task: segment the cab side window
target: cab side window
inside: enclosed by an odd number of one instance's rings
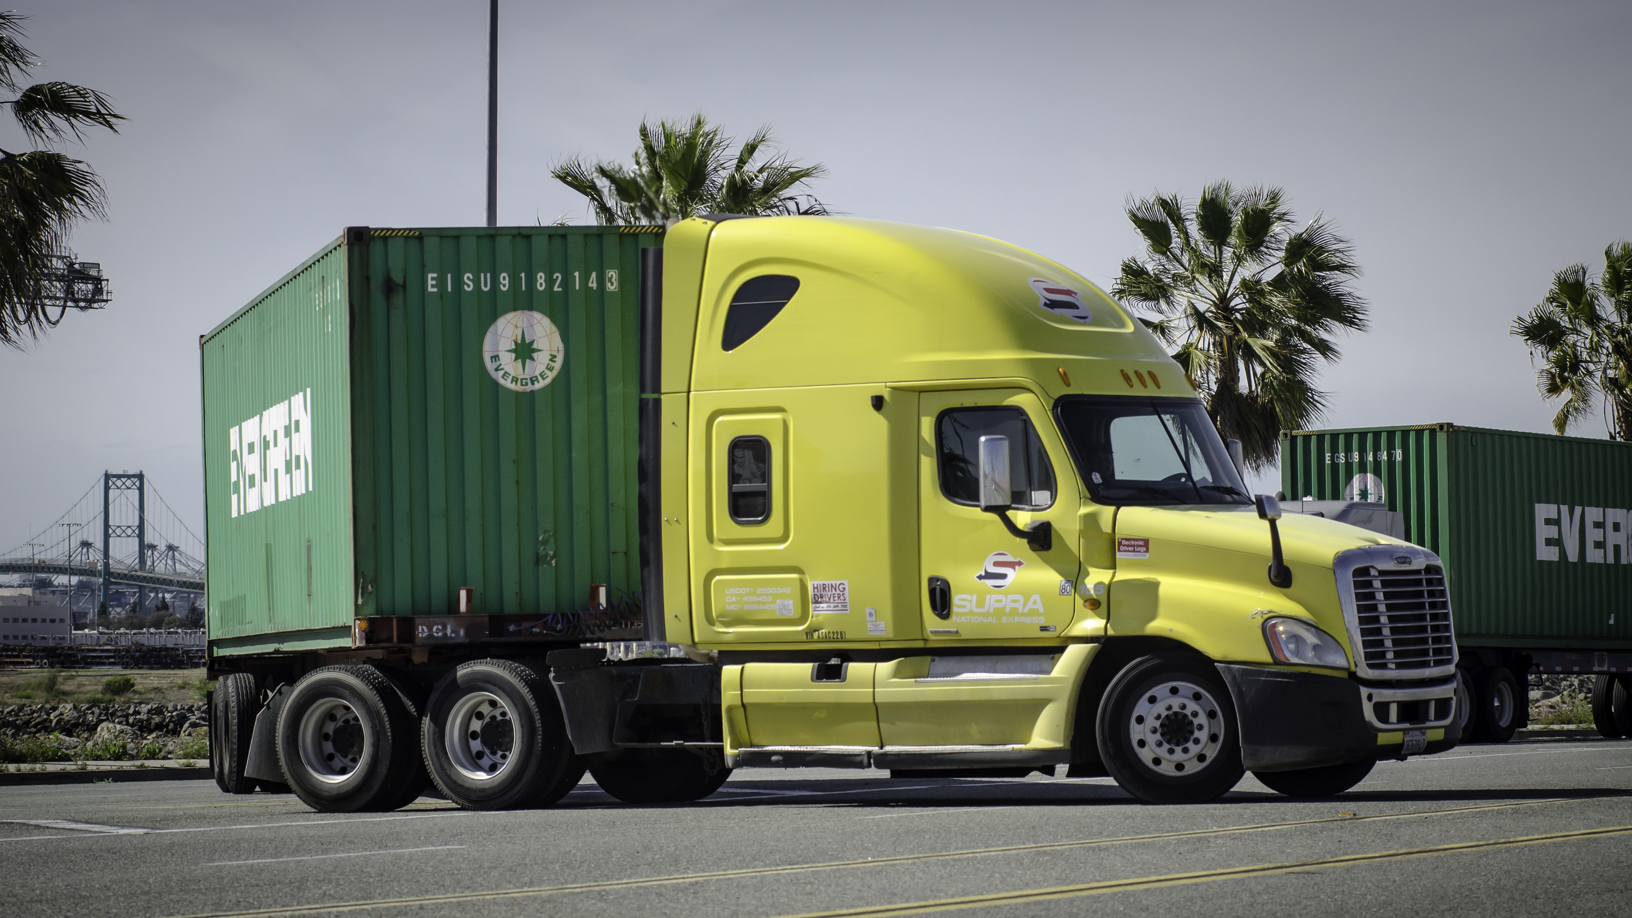
[[[769,472],[770,444],[766,438],[757,436],[745,436],[732,439],[728,451],[728,481],[729,489],[728,508],[731,519],[738,524],[764,523],[769,517],[771,505]]]
[[[1023,510],[1042,510],[1052,505],[1056,495],[1054,471],[1034,427],[1021,409],[1008,407],[955,408],[944,412],[937,418],[936,429],[939,478],[943,494],[954,503],[972,506],[979,505],[979,441],[982,436],[1004,436],[1009,440],[1012,507]]]

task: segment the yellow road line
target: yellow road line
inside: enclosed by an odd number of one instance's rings
[[[402,897],[203,913],[184,918],[262,918],[368,910],[399,906],[452,904],[487,900],[546,896],[794,874],[1035,852],[1071,850],[1121,844],[1212,837],[1342,823],[1356,823],[1453,815],[1582,801],[1625,798],[1628,794],[1612,794],[1456,807],[1436,810],[1328,818],[1060,842],[1039,843],[931,853],[717,871],[633,879],[591,882],[464,893]]]
[[[1465,843],[1290,862],[1100,882],[879,906],[806,913],[785,918],[888,918],[933,912],[1029,903],[1117,892],[1134,891],[1225,880],[1270,876],[1294,872],[1525,846],[1632,834],[1632,826],[1616,827]]]

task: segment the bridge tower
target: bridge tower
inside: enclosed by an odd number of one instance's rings
[[[145,476],[144,472],[128,473],[105,472],[103,494],[103,520],[101,593],[98,608],[93,614],[93,628],[97,623],[96,618],[106,606],[110,592],[111,561],[110,542],[114,539],[135,539],[137,543],[137,571],[148,571],[146,527]],[[135,524],[114,524],[111,513],[113,491],[136,491],[137,515]],[[138,609],[146,609],[147,587],[138,587]]]

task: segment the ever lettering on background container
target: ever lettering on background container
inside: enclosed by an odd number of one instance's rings
[[[1435,551],[1446,564],[1457,642],[1465,657],[1473,648],[1504,648],[1529,652],[1541,670],[1621,670],[1623,655],[1602,653],[1632,649],[1632,522],[1632,443],[1436,424],[1432,425],[1283,432],[1281,443],[1282,489],[1288,497],[1381,502],[1404,515],[1406,540]],[[1544,651],[1581,651],[1565,656]]]
[[[474,587],[474,611],[486,615],[564,616],[584,608],[593,587],[604,584],[614,601],[640,587],[637,499],[641,249],[662,245],[662,227],[563,227],[400,229],[353,227],[201,339],[210,644],[214,655],[351,646],[353,621],[370,617],[456,614],[460,587]]]

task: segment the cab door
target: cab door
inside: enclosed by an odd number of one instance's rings
[[[1064,449],[1042,403],[1034,394],[1016,388],[923,393],[920,400],[920,599],[925,630],[932,645],[1050,638],[1069,627],[1075,610],[1074,586],[1079,576],[1078,520],[1081,498]],[[1008,439],[1012,495],[1010,519],[1022,530],[1045,520],[1051,528],[1050,546],[1040,550],[1011,534],[999,516],[979,508],[979,444],[981,436],[1003,436]]]

